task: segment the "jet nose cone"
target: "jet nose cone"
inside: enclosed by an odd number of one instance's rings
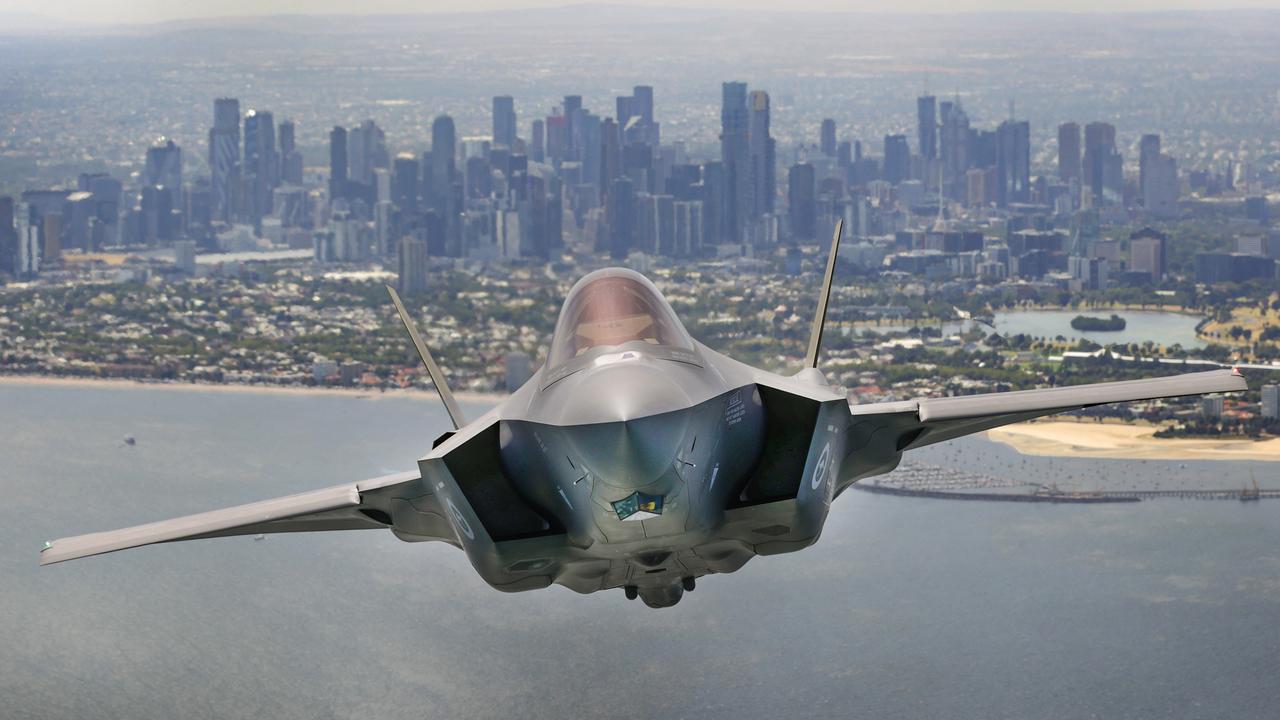
[[[622,422],[687,408],[692,400],[684,388],[670,376],[671,367],[665,367],[632,351],[625,351],[613,356],[602,356],[587,370],[574,389],[573,402],[594,403],[605,416]]]
[[[689,398],[680,387],[659,373],[631,368],[624,372],[600,372],[581,387],[584,401],[608,403],[617,421],[574,426],[568,431],[574,449],[602,482],[618,488],[641,489],[659,479],[673,467],[689,426]]]

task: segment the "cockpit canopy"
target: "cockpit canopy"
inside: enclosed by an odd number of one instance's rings
[[[562,308],[550,349],[547,366],[553,370],[598,348],[611,348],[634,342],[643,342],[652,346],[693,351],[693,342],[662,295],[650,281],[638,273],[623,268],[607,268],[589,274],[579,281],[569,293]]]

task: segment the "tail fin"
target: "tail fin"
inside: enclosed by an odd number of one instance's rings
[[[842,230],[843,219],[838,219],[836,223],[825,272],[824,281],[812,327],[804,368],[816,368],[825,321]]]
[[[403,324],[409,334],[414,345],[424,364],[447,411],[456,430],[466,424],[466,419],[448,387],[441,370],[436,363],[401,300],[396,290],[390,285],[386,285],[387,290]]]

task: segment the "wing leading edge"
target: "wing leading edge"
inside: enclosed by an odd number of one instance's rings
[[[156,543],[250,534],[384,528],[391,527],[398,500],[411,498],[421,503],[422,492],[419,472],[413,471],[202,513],[116,530],[60,539],[47,543],[40,556],[40,564],[44,565]],[[419,539],[448,539],[424,537]]]
[[[1245,379],[1238,371],[1225,369],[1148,379],[944,398],[922,398],[908,401],[852,406],[851,411],[855,427],[866,440],[881,445],[892,443],[894,451],[899,452],[1055,413],[1111,403],[1155,399],[1207,393],[1244,391],[1248,389]]]

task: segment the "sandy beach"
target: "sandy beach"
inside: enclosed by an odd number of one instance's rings
[[[421,389],[390,389],[386,390],[359,388],[256,385],[225,383],[149,382],[124,379],[113,379],[8,375],[0,375],[0,386],[41,386],[93,388],[138,389],[183,392],[219,392],[296,395],[300,394],[333,396],[366,399],[383,399],[392,398],[439,402],[439,398],[433,390]],[[455,392],[456,399],[462,403],[491,406],[496,404],[508,396],[498,393]]]
[[[1017,424],[988,431],[988,438],[1011,446],[1021,453],[1029,455],[1121,459],[1173,460],[1235,460],[1280,461],[1280,438],[1256,441],[1237,438],[1185,438],[1163,439],[1154,437],[1157,426],[1146,424],[1098,423],[1090,421],[1049,420]]]

